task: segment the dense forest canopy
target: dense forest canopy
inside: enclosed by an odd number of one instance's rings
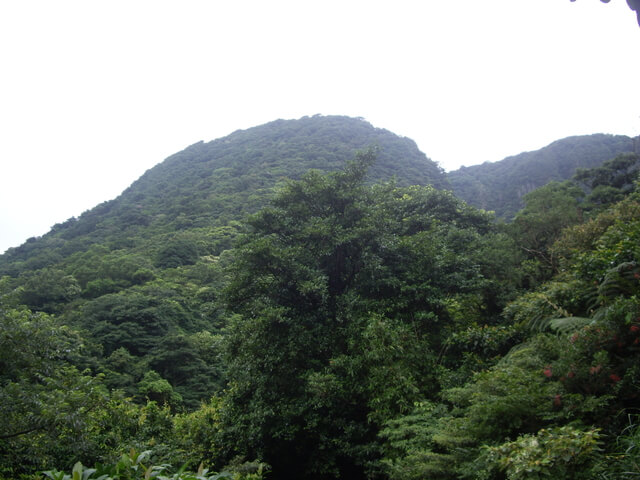
[[[409,141],[347,117],[309,117],[296,121],[278,121],[180,152],[148,172],[117,199],[105,203],[0,256],[0,478],[77,478],[274,479],[443,479],[634,478],[639,475],[638,418],[640,331],[640,196],[637,177],[640,157],[628,151],[626,137],[595,136],[569,139],[500,167],[533,171],[557,149],[595,160],[593,164],[558,165],[561,177],[524,193],[511,223],[496,222],[495,214],[472,206],[449,191],[446,176]]]

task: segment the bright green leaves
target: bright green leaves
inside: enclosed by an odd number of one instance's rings
[[[198,248],[194,241],[186,237],[176,236],[168,241],[166,244],[161,247],[157,254],[155,263],[158,268],[173,268],[185,265],[191,265],[196,263],[199,257]]]
[[[116,292],[133,285],[142,284],[154,278],[155,274],[151,261],[143,255],[124,250],[112,250],[102,245],[94,245],[85,251],[76,253],[69,257],[66,271],[71,271],[82,289],[82,296],[86,298],[93,298],[106,294]]]
[[[358,351],[354,352],[353,357],[361,361],[367,379],[363,383],[368,401],[370,421],[379,425],[388,419],[410,411],[414,403],[420,399],[427,385],[435,386],[435,354],[430,352],[428,338],[417,333],[411,324],[373,314],[362,330],[357,343]]]
[[[167,480],[262,480],[269,469],[266,465],[259,462],[247,462],[243,464],[230,466],[227,470],[218,473],[212,472],[201,464],[196,471],[188,471],[185,465],[176,469],[172,465],[165,463],[159,465],[152,463],[152,451],[148,450],[138,453],[135,449],[131,449],[128,453],[124,454],[115,462],[107,464],[99,464],[94,468],[88,468],[78,461],[73,467],[70,475],[58,470],[50,470],[43,472],[44,476],[52,480],[146,480],[150,479]]]
[[[180,450],[192,464],[197,465],[203,463],[207,465],[213,465],[221,455],[224,446],[220,444],[221,432],[221,416],[220,412],[221,402],[220,398],[213,397],[206,403],[202,403],[198,409],[190,413],[175,415],[174,420],[174,427]]]
[[[182,404],[182,398],[178,393],[174,391],[170,383],[156,372],[152,370],[148,370],[138,385],[138,389],[141,395],[162,405],[168,405],[175,408]]]
[[[0,418],[0,465],[9,472],[23,463],[22,468],[40,468],[56,459],[68,458],[70,454],[83,452],[85,446],[81,435],[86,431],[91,410],[104,400],[106,393],[98,380],[77,369],[73,363],[80,361],[83,353],[81,340],[77,333],[60,325],[53,319],[45,314],[33,314],[26,310],[6,309],[0,305]]]
[[[594,478],[597,470],[622,473],[625,457],[601,456],[598,452],[599,445],[611,451],[618,449],[612,441],[624,428],[622,417],[611,414],[635,408],[640,375],[637,360],[640,349],[640,305],[637,298],[640,290],[638,203],[631,196],[585,224],[565,230],[557,243],[549,252],[563,256],[558,263],[563,272],[537,290],[522,296],[505,309],[505,316],[520,325],[527,325],[534,330],[552,329],[557,336],[556,355],[541,356],[538,367],[537,385],[549,398],[543,419],[550,427],[537,432],[519,427],[517,431],[521,436],[514,441],[498,444],[488,450],[490,468],[503,471],[508,478]],[[599,427],[609,435],[599,439],[596,432]],[[473,404],[465,413],[465,418],[473,412]]]
[[[451,456],[436,451],[436,445],[432,438],[437,429],[438,420],[447,414],[447,408],[442,404],[436,404],[428,402],[416,403],[411,413],[387,422],[384,429],[380,433],[380,438],[384,440],[384,456],[381,462],[384,471],[388,474],[389,478],[409,480],[420,480],[426,478],[435,478],[451,470]]]
[[[498,446],[487,448],[483,459],[489,466],[505,472],[508,480],[555,478],[587,479],[594,478],[588,468],[596,461],[599,450],[600,435],[597,429],[583,430],[568,426],[540,430],[534,435],[526,435],[518,437],[515,441],[505,443]]]

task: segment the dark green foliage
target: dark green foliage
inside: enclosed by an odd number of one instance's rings
[[[515,217],[508,229],[517,244],[524,252],[529,284],[534,285],[551,277],[558,270],[557,260],[553,255],[552,245],[559,237],[563,229],[582,222],[582,212],[579,205],[579,201],[583,196],[583,191],[569,181],[561,183],[552,182],[527,194],[523,198],[525,206]]]
[[[195,336],[204,326],[196,316],[196,312],[189,311],[188,305],[184,305],[185,299],[172,289],[150,285],[144,288],[133,289],[114,294],[105,295],[84,304],[74,321],[100,342],[104,350],[106,382],[110,387],[123,389],[133,394],[140,393],[143,399],[144,393],[134,386],[141,380],[145,370],[154,369],[183,397],[185,405],[194,408],[202,400],[208,398],[222,387],[220,360],[205,350],[203,339]],[[152,400],[157,398],[148,396]]]
[[[279,478],[362,478],[376,460],[375,434],[383,421],[411,409],[413,402],[436,393],[435,362],[449,315],[446,298],[482,290],[485,280],[478,276],[482,268],[478,260],[484,247],[479,238],[492,230],[491,217],[465,205],[450,194],[427,187],[366,186],[363,181],[373,156],[370,151],[336,175],[309,174],[283,187],[271,205],[250,219],[251,232],[243,238],[235,254],[227,297],[230,307],[241,316],[233,318],[228,334],[230,387],[227,394],[223,430],[229,434],[227,442],[248,458],[258,456],[271,465]]]
[[[206,338],[208,332],[200,332],[194,335],[168,335],[158,340],[145,359],[148,366],[159,373],[169,381],[186,406],[193,408],[199,404],[203,399],[207,399],[221,390],[223,386],[223,377],[221,363],[218,357],[219,353],[216,339]]]
[[[251,220],[255,233],[245,238],[234,264],[234,278],[227,297],[232,308],[243,315],[232,322],[229,339],[230,384],[227,428],[239,452],[249,457],[258,455],[272,464],[280,476],[292,477],[296,471],[308,476],[337,475],[340,471],[355,469],[354,451],[336,451],[336,441],[345,445],[363,442],[367,437],[365,400],[353,396],[344,380],[328,371],[329,376],[321,380],[318,376],[338,355],[346,353],[353,314],[343,305],[370,250],[374,230],[366,213],[362,182],[369,158],[363,157],[362,163],[340,174],[328,177],[310,173],[300,183],[290,183],[280,194],[273,207],[265,210]],[[324,400],[319,400],[327,388],[334,391]],[[308,402],[309,395],[320,396],[317,401]],[[338,400],[351,397],[345,405]]]
[[[551,181],[562,181],[571,179],[577,168],[589,168],[596,167],[620,154],[634,151],[633,139],[623,136],[597,134],[588,136],[572,137],[557,141],[537,151],[524,153],[493,163],[487,162],[481,165],[466,167],[447,173],[455,194],[472,205],[487,210],[495,211],[497,217],[510,220],[523,205],[522,197],[527,193],[545,185]]]
[[[86,298],[93,298],[110,293],[114,293],[130,286],[142,284],[155,278],[154,266],[146,255],[132,252],[128,249],[112,250],[103,245],[94,245],[86,251],[76,253],[68,258],[66,270],[71,271],[82,289],[82,296]]]
[[[173,268],[185,265],[191,265],[196,263],[199,257],[197,245],[185,238],[175,238],[170,241],[159,250],[156,260],[156,266],[160,268]]]
[[[194,429],[206,428],[199,421],[204,413],[175,417],[183,427],[174,427],[174,417],[167,406],[162,406],[151,400],[140,407],[116,392],[109,393],[103,384],[101,376],[93,376],[87,371],[80,371],[76,366],[85,362],[86,349],[78,332],[60,324],[44,313],[35,314],[23,309],[6,308],[3,304],[0,308],[0,427],[0,478],[15,478],[53,467],[69,469],[75,462],[94,463],[114,462],[123,454],[131,449],[146,450],[153,448],[152,458],[160,463],[170,460],[189,460],[199,453],[199,447],[189,440],[198,430],[193,430],[186,434],[182,429],[187,422]],[[138,386],[140,394],[177,407],[182,401],[169,383],[148,368]],[[131,361],[132,357],[121,348],[109,357],[113,366]],[[175,428],[182,432],[180,438],[176,437]]]
[[[391,477],[410,478],[476,478],[480,479],[525,478],[633,478],[635,471],[634,432],[620,413],[636,411],[638,376],[637,357],[640,352],[640,280],[637,200],[633,195],[587,224],[566,230],[562,239],[563,246],[552,250],[571,253],[558,261],[564,270],[536,291],[522,296],[505,310],[506,322],[515,326],[473,328],[449,336],[450,348],[467,348],[459,371],[441,373],[441,378],[465,379],[465,368],[477,368],[474,375],[466,374],[467,384],[461,387],[452,382],[443,392],[444,405],[432,404],[389,422],[381,434],[385,442],[383,464]],[[526,340],[505,355],[501,347],[523,335],[527,326],[533,329]],[[497,362],[483,364],[476,355],[478,351],[504,356]],[[544,328],[552,330],[552,335],[534,333]],[[620,444],[631,446],[629,450],[621,454]],[[578,237],[573,244],[569,240],[572,234]]]
[[[22,303],[35,310],[53,313],[59,310],[59,305],[70,301],[79,295],[81,291],[80,287],[76,279],[71,275],[67,275],[64,271],[51,268],[44,268],[23,277],[23,284],[20,295]]]
[[[126,292],[126,293],[104,295],[86,304],[83,308],[81,313],[83,326],[91,331],[95,337],[100,338],[106,355],[110,355],[116,348],[125,347],[131,354],[139,356],[151,350],[157,341],[168,333],[173,326],[180,323],[184,314],[179,305],[161,298],[148,296],[141,293]]]
[[[530,435],[562,419],[566,412],[562,410],[562,388],[558,381],[549,381],[545,367],[561,355],[562,340],[548,336],[538,336],[514,350],[494,366],[475,375],[471,382],[462,387],[450,388],[444,392],[444,399],[453,407],[448,410],[442,405],[435,409],[418,409],[410,415],[389,423],[383,434],[388,443],[384,462],[391,472],[404,472],[407,478],[503,478],[489,473],[496,465],[505,466],[496,458],[506,454],[505,440],[522,435]],[[420,426],[421,436],[402,442],[398,434],[410,425]],[[483,452],[482,445],[502,445],[500,450],[493,452],[496,457],[487,458]],[[579,460],[567,467],[577,467],[576,463],[588,463],[587,457],[590,452],[584,452]],[[550,456],[555,456],[555,452],[545,452]],[[542,466],[551,467],[547,462]]]

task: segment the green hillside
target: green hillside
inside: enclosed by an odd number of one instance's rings
[[[53,264],[73,253],[84,250],[95,244],[104,245],[108,250],[138,248],[146,255],[157,248],[152,238],[201,229],[208,243],[199,254],[216,254],[229,245],[227,236],[231,234],[226,226],[265,205],[276,184],[286,178],[298,178],[310,168],[326,171],[340,169],[358,150],[374,147],[379,148],[378,161],[369,174],[369,181],[389,180],[395,176],[399,184],[433,185],[437,188],[449,187],[448,182],[441,168],[423,154],[412,140],[398,136],[386,130],[375,128],[362,119],[337,116],[315,116],[294,120],[279,120],[257,127],[237,131],[226,137],[206,143],[199,142],[172,156],[148,171],[117,198],[103,203],[75,218],[55,225],[49,233],[38,239],[31,239],[21,246],[10,249],[0,259],[0,273],[15,275],[24,269],[31,270]]]
[[[133,203],[150,217],[149,221],[170,224],[183,215],[192,227],[210,225],[212,220],[219,224],[256,210],[265,204],[265,198],[277,182],[285,178],[298,178],[310,168],[326,171],[338,170],[359,150],[377,146],[380,150],[377,164],[370,172],[370,181],[388,180],[397,175],[400,184],[431,184],[440,189],[449,185],[441,169],[421,152],[412,140],[400,137],[388,131],[375,128],[361,119],[335,116],[316,116],[293,120],[278,120],[259,127],[237,131],[226,137],[207,143],[200,142],[170,157],[160,165],[149,171],[122,194],[122,201]],[[180,229],[184,224],[172,224]]]
[[[497,217],[509,220],[523,207],[522,197],[527,193],[552,181],[561,181],[570,179],[578,168],[590,168],[598,166],[622,153],[634,151],[633,139],[625,136],[595,134],[593,135],[571,137],[556,141],[542,149],[509,157],[497,162],[489,162],[469,167],[463,167],[447,174],[454,192],[458,197],[479,208],[496,212]]]

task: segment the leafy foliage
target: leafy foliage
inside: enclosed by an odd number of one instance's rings
[[[3,420],[0,424],[0,459],[1,470],[12,472],[16,465],[25,464],[36,468],[42,467],[56,459],[65,458],[83,451],[86,446],[79,434],[85,430],[91,410],[104,398],[105,393],[95,379],[75,367],[74,362],[81,353],[82,344],[79,335],[67,328],[60,325],[44,313],[34,314],[24,309],[19,310],[0,306],[0,414]]]
[[[480,236],[492,230],[489,216],[458,201],[451,194],[430,188],[383,186],[368,188],[363,181],[373,153],[363,154],[342,172],[326,176],[311,172],[298,182],[286,184],[272,204],[251,219],[252,231],[243,238],[232,266],[232,281],[228,290],[228,302],[237,314],[228,331],[230,388],[227,400],[225,427],[239,452],[249,457],[257,455],[272,465],[276,474],[291,479],[297,470],[309,478],[331,475],[362,477],[367,464],[375,459],[375,437],[378,424],[406,411],[423,395],[433,396],[435,362],[449,316],[446,299],[454,295],[481,291],[484,284],[477,261]]]
[[[542,429],[534,435],[525,435],[512,442],[508,442],[499,446],[488,448],[485,461],[500,470],[505,471],[507,479],[511,480],[522,479],[562,478],[593,478],[594,473],[588,468],[588,464],[595,462],[598,450],[599,436],[597,430],[582,431],[569,426],[552,428],[548,430]]]
[[[564,229],[582,221],[579,200],[583,195],[580,189],[569,182],[560,183],[552,182],[523,196],[525,206],[515,217],[509,228],[516,242],[525,253],[529,263],[528,267],[530,271],[533,264],[537,265],[537,274],[530,274],[530,282],[534,284],[549,278],[558,271],[557,259],[553,257],[554,251],[550,248]]]
[[[138,453],[132,449],[128,454],[124,454],[115,464],[105,465],[98,465],[94,468],[86,468],[79,462],[74,465],[70,475],[54,470],[44,472],[45,476],[52,480],[127,480],[155,478],[159,480],[259,480],[264,479],[263,475],[267,470],[263,464],[257,464],[255,472],[247,473],[240,471],[225,471],[218,473],[211,472],[201,465],[197,472],[187,472],[184,466],[176,470],[169,464],[155,465],[149,462],[152,451],[145,451]]]

